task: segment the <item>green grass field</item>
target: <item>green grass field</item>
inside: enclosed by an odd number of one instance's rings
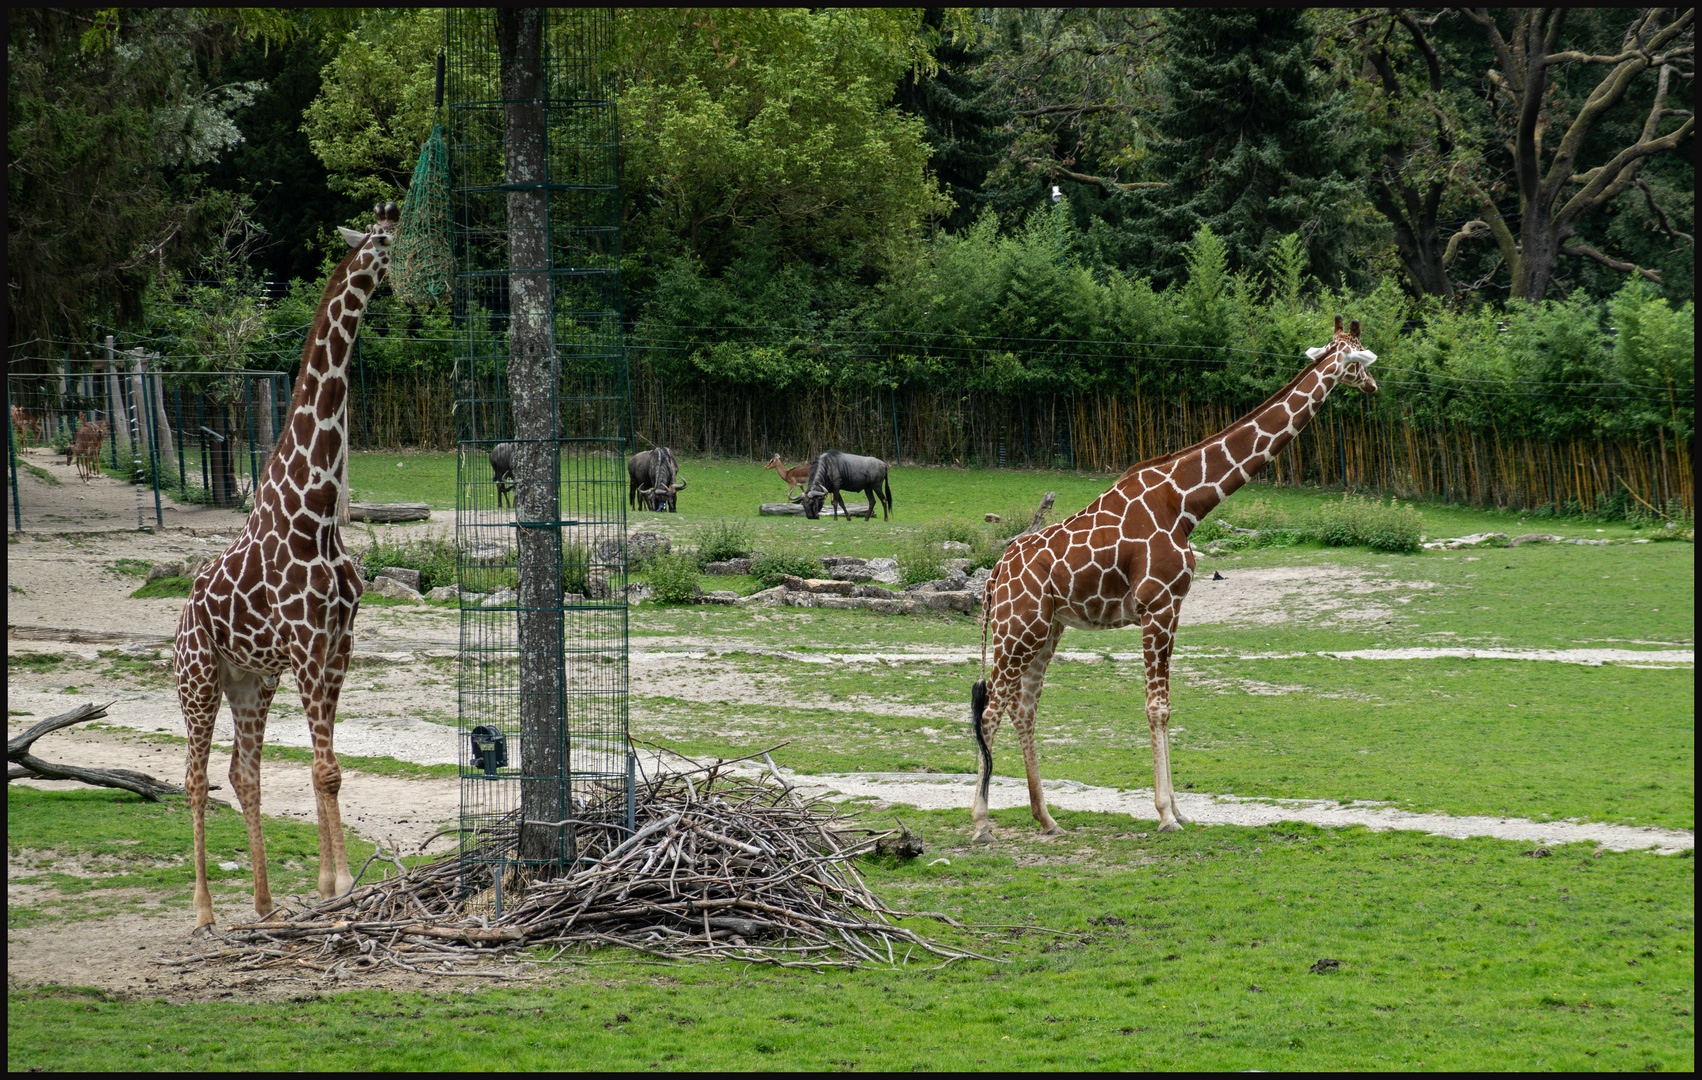
[[[967,807],[898,811],[930,848],[922,860],[864,862],[871,885],[892,904],[1005,927],[971,945],[1005,959],[928,970],[797,973],[734,965],[668,968],[602,952],[518,986],[390,992],[356,987],[280,1000],[173,1001],[76,987],[12,988],[7,1061],[12,1070],[395,1069],[773,1070],[872,1069],[1694,1070],[1694,875],[1690,858],[1558,844],[1537,858],[1528,843],[1284,824],[1153,833],[1151,818],[1054,810],[1065,836],[1039,842],[1025,808],[994,812],[1000,842],[971,848]],[[1693,645],[1694,549],[1690,543],[1384,554],[1304,545],[1201,557],[1201,578],[1221,570],[1224,589],[1276,567],[1318,567],[1318,578],[1271,604],[1270,617],[1183,626],[1173,676],[1175,781],[1193,792],[1385,802],[1430,811],[1694,828],[1694,669],[1449,658],[1348,660],[1318,653],[1434,646],[1522,649],[1688,649]],[[790,739],[778,760],[805,773],[973,769],[965,710],[981,638],[971,617],[644,605],[629,614],[634,646],[683,652],[674,686],[632,697],[633,733],[696,754],[727,756]],[[16,930],[137,910],[188,923],[188,820],[180,805],[149,806],[125,794],[8,792],[13,881],[55,891],[50,901],[8,907]],[[756,464],[686,459],[680,515],[630,514],[632,528],[658,523],[682,542],[719,519],[748,522],[758,546],[887,556],[931,521],[978,526],[985,511],[1028,510],[1049,489],[1065,514],[1097,495],[1111,479],[1062,473],[895,469],[892,523],[756,517],[784,488]],[[1068,632],[1061,646],[1087,656],[1053,663],[1037,721],[1045,777],[1130,788],[1151,784],[1138,666],[1135,634]],[[454,462],[447,455],[356,455],[356,498],[453,506]],[[1429,536],[1535,531],[1625,541],[1633,528],[1420,505]],[[268,822],[276,889],[308,888],[317,862],[311,826]],[[951,659],[802,664],[747,650],[817,653],[930,650]],[[1330,493],[1260,487],[1240,494],[1298,513]],[[214,851],[243,847],[239,816],[215,814]],[[1013,737],[1003,731],[994,750],[1000,773],[1021,774]],[[241,905],[248,876],[220,873],[221,905]],[[954,942],[956,933],[924,919],[915,929]],[[371,760],[360,767],[402,773],[422,767]],[[1341,961],[1333,973],[1308,971],[1322,957]]]

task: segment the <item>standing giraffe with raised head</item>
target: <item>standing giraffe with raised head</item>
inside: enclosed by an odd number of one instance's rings
[[[1065,627],[1094,630],[1141,625],[1144,658],[1146,706],[1154,760],[1154,797],[1162,831],[1175,831],[1188,822],[1176,810],[1169,758],[1169,662],[1181,604],[1191,584],[1195,563],[1188,536],[1206,515],[1280,453],[1313,418],[1334,387],[1342,383],[1373,394],[1378,386],[1365,369],[1377,358],[1360,346],[1357,320],[1345,332],[1339,316],[1331,343],[1307,351],[1312,362],[1272,397],[1226,429],[1190,447],[1134,465],[1084,511],[1014,541],[993,570],[984,591],[983,677],[972,689],[972,724],[978,747],[979,779],[971,811],[977,842],[994,839],[987,801],[992,768],[991,743],[1002,717],[1009,716],[1018,736],[1025,764],[1032,815],[1050,837],[1061,832],[1044,804],[1034,740],[1035,712],[1047,667]],[[993,643],[992,671],[986,674],[986,646],[989,633]]]
[[[177,686],[188,734],[187,788],[194,827],[196,934],[208,934],[214,918],[206,870],[205,829],[210,748],[221,696],[230,701],[235,735],[230,778],[244,815],[253,867],[255,912],[263,919],[272,912],[260,815],[260,754],[269,707],[283,671],[294,673],[313,740],[312,780],[316,797],[320,853],[320,896],[333,897],[353,885],[345,852],[338,797],[342,774],[332,747],[335,714],[352,647],[352,628],[364,587],[343,546],[336,515],[348,481],[348,364],[364,310],[388,271],[399,213],[394,202],[375,208],[375,223],[367,233],[340,229],[352,250],[332,272],[304,346],[302,365],[282,433],[263,470],[243,534],[198,574],[178,625],[175,647]]]

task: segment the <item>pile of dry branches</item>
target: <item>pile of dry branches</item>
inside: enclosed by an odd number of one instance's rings
[[[301,966],[337,975],[388,966],[424,974],[513,974],[513,967],[467,971],[464,964],[541,962],[515,953],[555,945],[548,963],[601,946],[622,946],[672,961],[732,959],[791,967],[851,967],[866,963],[902,965],[919,953],[946,963],[970,957],[995,959],[931,942],[893,920],[923,915],[968,930],[943,914],[894,911],[869,891],[854,860],[892,834],[834,827],[832,804],[802,799],[782,781],[766,751],[768,771],[753,778],[733,775],[730,760],[658,775],[639,784],[636,832],[604,823],[624,801],[624,791],[593,799],[577,821],[538,824],[575,825],[580,861],[567,875],[532,880],[515,864],[497,880],[498,853],[513,852],[518,825],[479,837],[475,848],[407,869],[392,851],[375,851],[350,892],[317,904],[293,918],[233,926],[215,949],[165,962],[224,961],[245,969]],[[393,862],[399,873],[362,887],[358,882],[379,858]]]

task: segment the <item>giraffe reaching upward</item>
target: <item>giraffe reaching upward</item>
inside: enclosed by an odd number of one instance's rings
[[[350,657],[353,624],[364,586],[342,543],[337,518],[340,495],[346,493],[348,457],[348,363],[364,310],[387,272],[399,214],[394,202],[375,208],[375,223],[366,233],[340,229],[352,250],[332,272],[304,346],[302,364],[283,431],[263,470],[243,534],[197,575],[174,641],[177,686],[188,734],[187,788],[194,827],[196,934],[210,934],[214,918],[206,870],[205,829],[210,748],[221,697],[230,700],[235,739],[230,778],[244,815],[253,869],[255,912],[263,919],[272,911],[260,817],[259,762],[269,705],[284,671],[294,673],[314,742],[312,775],[318,814],[321,897],[332,897],[352,886],[340,821],[340,768],[332,747],[336,706]]]
[[[1047,667],[1064,628],[1109,629],[1139,624],[1142,631],[1147,715],[1154,759],[1154,796],[1162,831],[1175,831],[1188,822],[1176,810],[1169,758],[1169,663],[1180,606],[1190,587],[1195,563],[1188,536],[1206,515],[1280,453],[1312,419],[1335,386],[1343,383],[1374,394],[1378,386],[1365,369],[1377,358],[1360,346],[1358,321],[1345,330],[1339,316],[1331,343],[1307,351],[1312,362],[1272,397],[1226,429],[1190,447],[1134,465],[1084,511],[1014,541],[993,570],[984,592],[983,676],[972,689],[972,724],[978,747],[979,781],[971,810],[977,842],[994,839],[987,801],[992,765],[991,744],[1002,717],[1009,717],[1017,733],[1025,764],[1032,815],[1050,836],[1061,831],[1046,809],[1034,739],[1035,712]],[[992,674],[986,673],[988,635],[993,641]]]

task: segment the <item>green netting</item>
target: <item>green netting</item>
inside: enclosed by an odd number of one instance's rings
[[[401,212],[390,282],[396,297],[416,307],[428,307],[450,300],[453,280],[452,228],[448,155],[443,126],[435,124],[415,168]]]

